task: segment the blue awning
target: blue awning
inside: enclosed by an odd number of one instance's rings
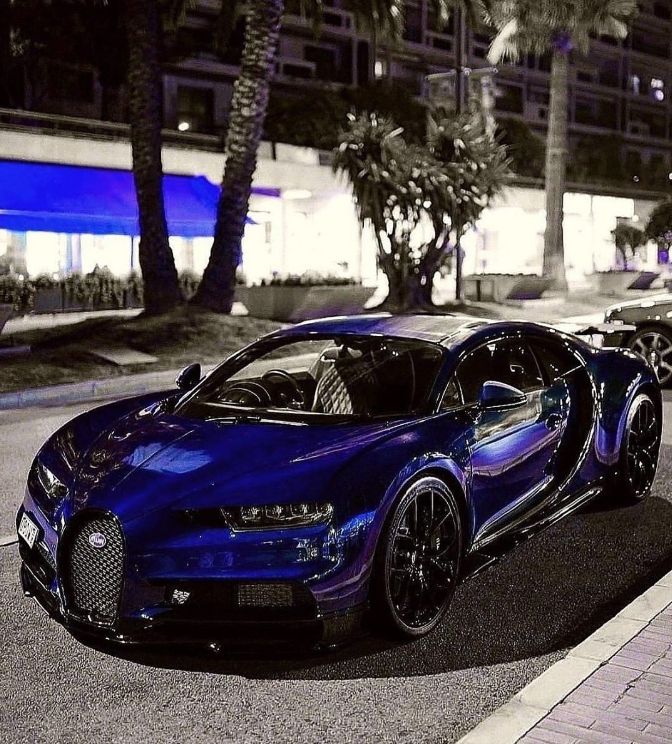
[[[134,236],[139,234],[137,205],[132,172],[121,170],[32,162],[0,160],[0,228],[16,231],[43,231],[82,234],[110,234]],[[212,236],[220,188],[202,176],[164,175],[164,195],[169,235],[188,238]],[[259,193],[266,193],[270,190],[261,189]]]

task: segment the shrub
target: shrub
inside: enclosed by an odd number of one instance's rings
[[[330,275],[322,275],[316,272],[305,272],[304,274],[298,275],[294,274],[284,275],[277,275],[268,281],[262,280],[261,286],[345,286],[357,284],[356,280],[346,277],[341,277]]]

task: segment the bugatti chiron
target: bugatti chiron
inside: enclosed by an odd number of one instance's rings
[[[50,437],[34,459],[17,519],[23,590],[69,629],[116,642],[211,641],[224,638],[293,634],[327,643],[346,637],[365,620],[409,638],[428,633],[443,619],[458,583],[503,555],[513,545],[573,512],[604,491],[613,499],[638,502],[650,493],[656,470],[662,423],[661,393],[653,369],[627,349],[600,350],[558,329],[535,323],[486,321],[444,316],[391,316],[381,314],[310,321],[274,332],[233,355],[203,378],[198,364],[190,365],[177,378],[177,389],[109,403],[78,416]]]

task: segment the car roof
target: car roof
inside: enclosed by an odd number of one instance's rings
[[[385,313],[327,318],[302,322],[276,332],[271,336],[342,335],[348,334],[380,336],[423,341],[438,344],[452,350],[463,344],[475,335],[485,340],[500,333],[537,329],[549,330],[545,325],[520,321],[499,321],[472,317],[465,315],[440,315],[418,314],[394,315]]]

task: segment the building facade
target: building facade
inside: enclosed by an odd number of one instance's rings
[[[589,55],[571,54],[569,113],[571,145],[575,151],[593,150],[608,139],[608,145],[618,151],[623,177],[637,187],[664,189],[672,177],[672,0],[641,0],[639,14],[627,39],[619,40],[605,36],[591,39]],[[395,82],[420,99],[426,94],[425,76],[455,67],[456,30],[453,17],[444,27],[437,20],[430,0],[407,0],[404,41],[392,46],[380,42],[374,51],[370,35],[357,28],[354,16],[342,8],[344,0],[326,0],[317,37],[312,20],[304,16],[302,0],[287,0],[273,88],[282,96],[313,88],[336,90],[344,86],[360,86],[385,78]],[[188,37],[187,50],[168,55],[164,67],[164,112],[167,129],[215,134],[224,131],[242,44],[242,20],[221,55],[215,53],[212,41],[220,0],[199,0],[188,14],[183,32]],[[43,86],[29,86],[26,95],[28,109],[100,119],[105,93],[94,68],[58,59],[44,60]],[[520,119],[543,136],[548,118],[550,57],[527,54],[515,63],[499,65],[495,90],[495,112],[498,117]],[[491,35],[487,29],[469,29],[466,38],[467,64],[474,69],[485,66]],[[123,90],[115,110],[115,118],[124,119]]]
[[[568,275],[575,284],[582,284],[591,272],[612,268],[615,254],[610,235],[618,220],[644,221],[653,204],[672,181],[672,0],[641,0],[641,11],[628,38],[621,41],[605,37],[592,40],[588,56],[572,55],[569,104],[571,146],[577,151],[601,140],[616,148],[625,180],[620,188],[607,191],[571,183],[565,202],[565,228]],[[244,272],[251,283],[278,274],[299,274],[305,271],[352,276],[369,284],[378,281],[374,244],[369,236],[360,232],[347,186],[331,173],[327,153],[264,142],[254,183],[260,188],[277,190],[277,196],[253,195],[244,246]],[[374,44],[339,0],[326,0],[318,37],[312,21],[302,11],[302,0],[287,0],[274,83],[276,95],[292,96],[319,89],[336,90],[389,79],[421,100],[427,92],[426,76],[447,71],[455,66],[456,31],[453,20],[441,27],[433,13],[431,0],[407,0],[404,40],[397,45]],[[36,82],[24,81],[24,107],[39,113],[0,111],[0,158],[129,169],[130,159],[123,87],[110,93],[95,67],[63,58],[46,57],[37,61]],[[187,15],[181,51],[165,56],[163,83],[165,138],[164,166],[167,173],[203,175],[216,184],[222,173],[221,136],[225,130],[244,32],[240,22],[222,55],[213,51],[212,36],[221,0],[198,0]],[[465,239],[467,271],[503,271],[540,272],[545,218],[540,182],[512,187],[484,215],[480,225]],[[23,255],[28,273],[61,274],[106,265],[119,275],[137,266],[137,242],[116,236],[77,236],[79,263],[71,263],[73,237],[45,232],[19,235],[1,231],[0,254]],[[529,55],[513,64],[501,65],[496,75],[494,104],[497,117],[521,121],[542,137],[548,120],[549,58]],[[171,239],[178,267],[201,272],[206,262],[211,240],[207,237]],[[471,29],[467,35],[467,60],[473,70],[485,66],[490,37],[486,29]],[[654,250],[642,262],[642,267],[655,265]]]

